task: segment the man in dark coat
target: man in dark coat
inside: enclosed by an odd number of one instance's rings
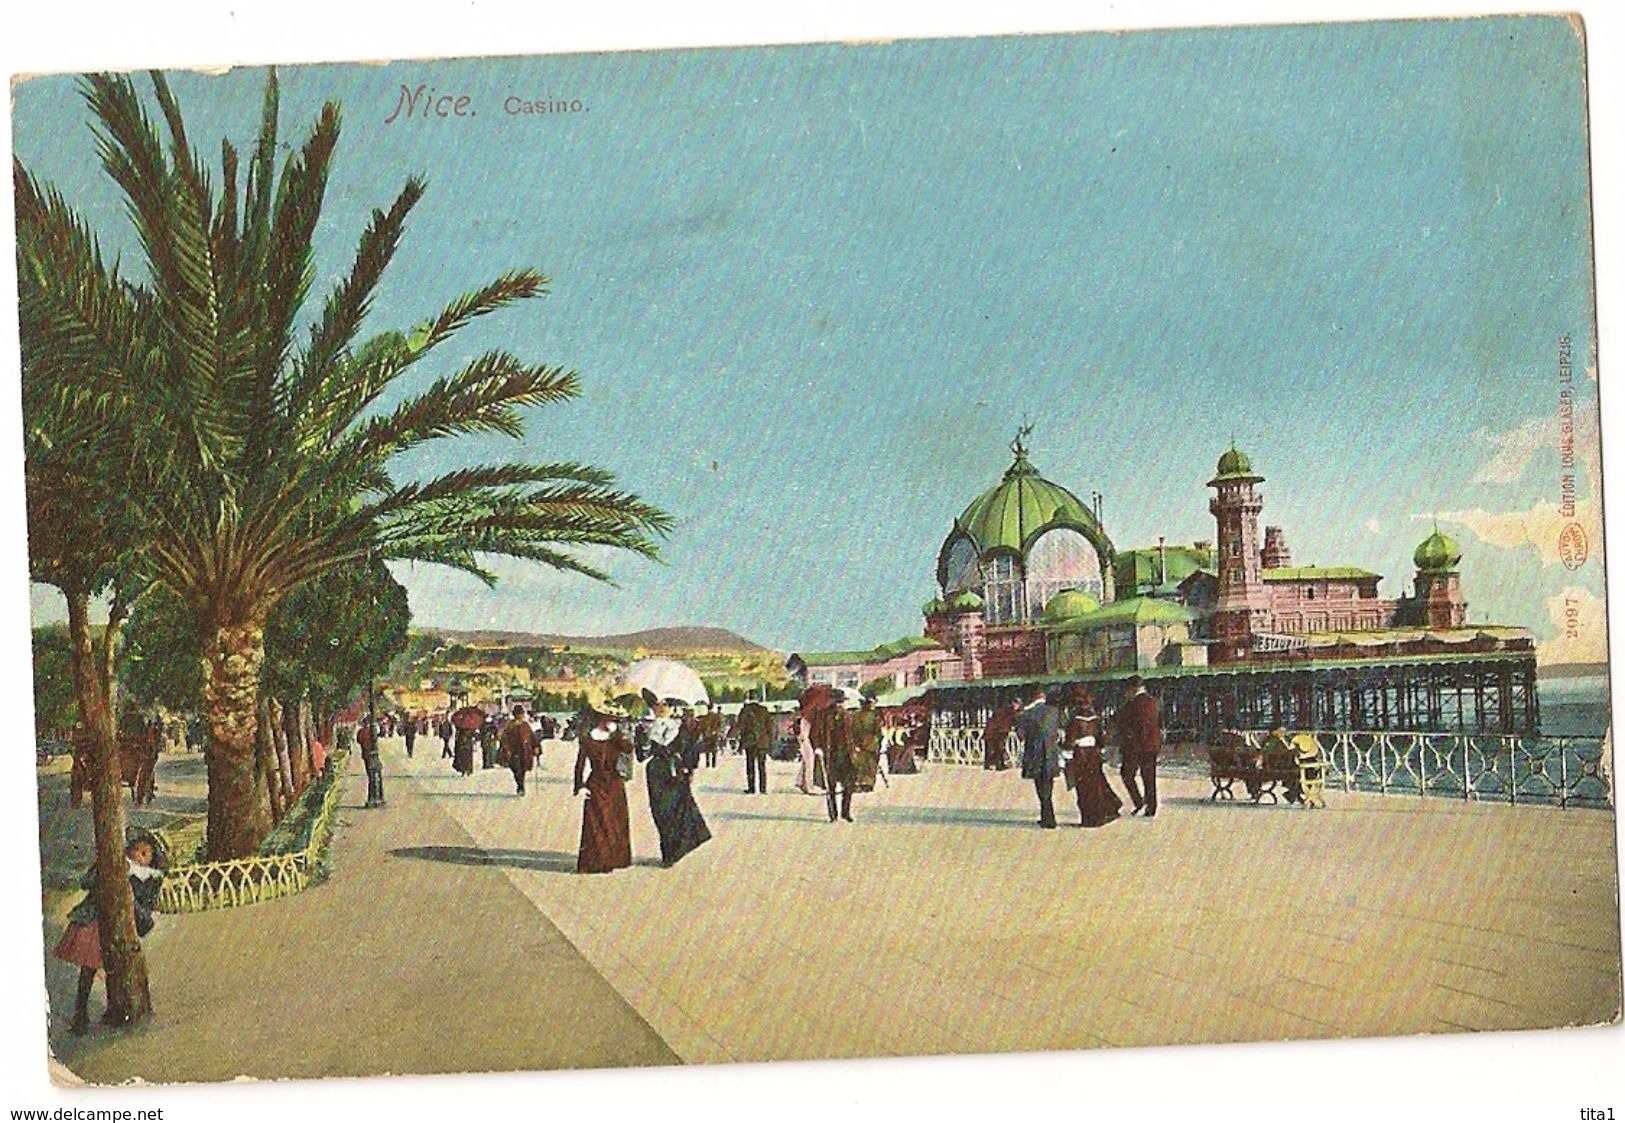
[[[369,715],[358,727],[356,739],[361,751],[368,784],[368,792],[365,808],[385,807],[383,777],[379,744],[380,736],[380,726],[376,717]]]
[[[809,738],[823,763],[829,821],[833,823],[839,819],[852,823],[851,804],[855,775],[846,713],[838,704],[815,712],[810,722]]]
[[[1062,715],[1060,709],[1048,701],[1040,689],[1034,692],[1032,699],[1018,716],[1017,725],[1023,742],[1022,777],[1034,782],[1040,810],[1039,826],[1044,829],[1056,829],[1056,822],[1053,804],[1054,781],[1061,769],[1061,749]]]
[[[405,745],[405,751],[408,758],[413,756],[418,726],[417,721],[403,712],[401,716],[400,725],[404,733]]]
[[[1126,683],[1127,698],[1119,707],[1114,718],[1122,762],[1120,773],[1134,807],[1131,814],[1142,814],[1147,818],[1155,816],[1157,810],[1156,767],[1162,741],[1158,711],[1155,700],[1147,693],[1140,677],[1132,676]],[[1137,779],[1144,785],[1143,794]]]
[[[695,719],[695,728],[704,762],[707,767],[715,767],[723,734],[723,720],[721,712],[717,709],[708,707],[705,712],[698,715]]]
[[[768,710],[760,702],[750,701],[742,708],[736,720],[735,731],[745,758],[747,781],[747,794],[767,794],[766,761],[773,742],[773,719]]]
[[[500,733],[500,753],[515,778],[517,796],[526,795],[525,779],[535,760],[537,742],[535,733],[528,721],[523,706],[514,705],[512,719],[504,725]]]

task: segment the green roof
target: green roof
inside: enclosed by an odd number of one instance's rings
[[[1113,602],[1090,613],[1055,624],[1044,624],[1047,630],[1067,633],[1090,631],[1113,626],[1188,623],[1197,618],[1194,612],[1175,602],[1159,598],[1137,597]]]
[[[1380,575],[1362,568],[1349,566],[1331,567],[1286,567],[1265,569],[1261,572],[1264,581],[1346,580],[1360,580],[1369,579],[1380,580]]]
[[[1431,573],[1446,573],[1454,571],[1461,559],[1461,550],[1454,540],[1443,534],[1435,527],[1433,533],[1418,546],[1413,556],[1414,563],[1419,571]]]
[[[956,611],[977,611],[985,607],[985,601],[980,595],[970,590],[961,590],[948,597],[945,603],[946,608]]]
[[[1128,595],[1155,587],[1160,584],[1177,585],[1193,573],[1215,565],[1215,552],[1213,546],[1198,547],[1194,544],[1157,547],[1138,548],[1118,553],[1112,572],[1119,595]]]
[[[1042,477],[1026,458],[1025,449],[1018,443],[1015,448],[1015,458],[1000,482],[973,501],[956,520],[956,527],[971,536],[980,554],[999,547],[1023,553],[1035,533],[1049,526],[1065,526],[1082,531],[1098,544],[1106,540],[1093,513],[1080,499],[1065,488]]]
[[[880,664],[905,655],[924,650],[942,650],[942,644],[925,636],[911,636],[876,646],[866,651],[841,651],[796,653],[791,658],[799,658],[804,665],[810,668],[856,664]]]

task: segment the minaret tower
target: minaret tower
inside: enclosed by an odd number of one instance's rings
[[[1467,605],[1460,583],[1458,568],[1462,552],[1453,540],[1440,532],[1436,524],[1432,534],[1418,546],[1413,556],[1416,567],[1414,600],[1416,623],[1433,628],[1459,628],[1465,625]]]
[[[1244,661],[1250,654],[1253,636],[1271,631],[1271,614],[1268,592],[1262,580],[1262,555],[1259,537],[1259,518],[1264,501],[1255,488],[1264,478],[1254,473],[1248,458],[1233,445],[1218,461],[1216,475],[1206,485],[1217,490],[1209,505],[1217,523],[1217,597],[1212,620],[1213,644],[1210,657],[1216,662]]]

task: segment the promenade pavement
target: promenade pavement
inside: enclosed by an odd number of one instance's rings
[[[344,812],[330,881],[287,902],[162,920],[151,947],[157,1020],[133,1036],[106,1039],[70,1062],[86,1079],[219,1079],[240,1073],[293,1076],[899,1055],[1551,1027],[1609,1022],[1621,1006],[1612,814],[1332,791],[1326,810],[1208,803],[1205,780],[1164,776],[1162,813],[1154,820],[1125,819],[1098,830],[1038,830],[1031,788],[1013,773],[937,765],[857,800],[854,824],[826,822],[823,801],[793,791],[791,765],[772,764],[769,795],[746,796],[738,757],[699,773],[695,791],[716,838],[670,870],[662,869],[641,775],[630,788],[634,867],[601,877],[573,874],[581,810],[568,785],[574,746],[551,742],[524,798],[501,769],[454,776],[431,739],[412,761],[386,742],[388,809]],[[363,781],[352,772],[348,804],[358,803]]]
[[[417,846],[467,850],[472,841],[441,802],[424,798],[415,785],[397,777],[385,809],[364,809],[365,777],[352,755],[326,881],[294,897],[253,906],[185,915],[162,915],[146,944],[156,1016],[133,1031],[73,1039],[62,1031],[71,996],[71,968],[48,960],[48,979],[63,975],[66,986],[52,985],[55,1079],[96,1083],[221,1081],[238,1078],[316,1077],[670,1064],[679,1059],[561,935],[495,868],[435,866],[399,861],[393,854]],[[100,983],[91,1009],[101,1009]]]

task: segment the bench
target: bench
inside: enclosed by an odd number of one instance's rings
[[[1209,772],[1213,790],[1210,801],[1237,799],[1232,787],[1240,780],[1255,805],[1267,796],[1272,804],[1288,801],[1310,807],[1325,807],[1325,760],[1316,738],[1306,733],[1296,734],[1284,743],[1259,739],[1256,734],[1228,734],[1224,743],[1208,747]]]

